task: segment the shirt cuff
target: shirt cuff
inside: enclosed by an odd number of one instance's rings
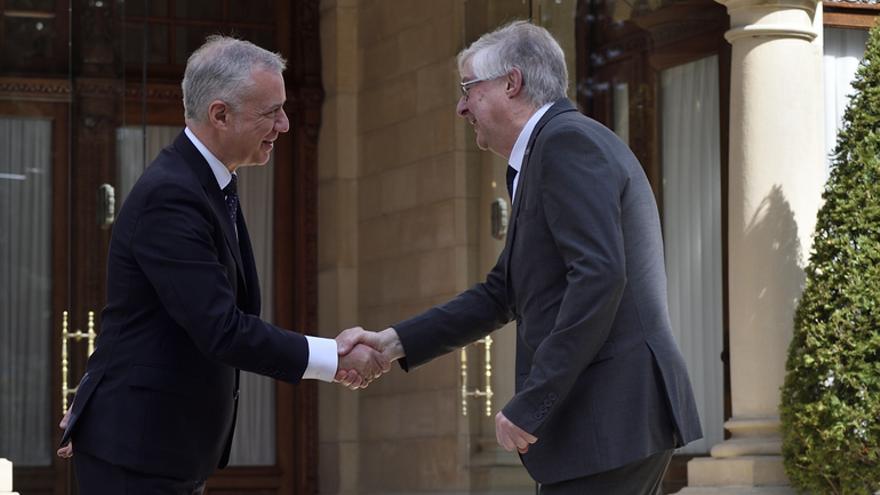
[[[335,339],[306,336],[309,349],[309,356],[308,365],[302,377],[304,379],[316,379],[327,382],[333,382],[335,377],[338,365],[338,360],[337,345]]]

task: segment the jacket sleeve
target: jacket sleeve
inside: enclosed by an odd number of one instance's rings
[[[202,353],[227,365],[291,382],[299,381],[308,363],[308,343],[303,335],[281,329],[263,321],[256,316],[243,313],[236,305],[235,295],[224,266],[219,257],[215,240],[224,234],[215,231],[216,223],[211,221],[213,213],[202,191],[193,191],[180,184],[166,184],[155,189],[138,219],[131,239],[133,256],[154,288],[162,304],[176,323],[185,330]]]
[[[478,284],[446,303],[430,309],[419,315],[393,325],[400,339],[406,355],[400,362],[401,367],[407,371],[412,367],[416,367],[444,354],[476,341],[502,326],[512,319],[505,279],[506,247],[484,282]]]
[[[588,367],[608,338],[626,282],[625,257],[621,217],[621,195],[627,181],[615,158],[589,135],[586,129],[571,124],[558,129],[554,129],[535,150],[532,160],[538,160],[539,174],[530,175],[540,183],[529,186],[539,188],[546,222],[557,250],[566,267],[566,283],[558,313],[551,329],[535,351],[530,372],[519,391],[503,409],[505,416],[520,428],[537,435],[542,425],[553,409],[572,389],[579,375]]]

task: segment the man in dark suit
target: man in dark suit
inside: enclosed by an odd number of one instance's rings
[[[481,37],[458,56],[462,93],[456,112],[475,128],[477,145],[508,159],[508,187],[514,203],[505,247],[486,280],[444,304],[376,334],[353,328],[341,334],[342,350],[357,342],[369,342],[409,369],[479,339],[513,319],[517,324],[515,395],[496,416],[496,437],[504,449],[518,451],[527,470],[541,486],[541,494],[656,494],[674,449],[702,436],[686,366],[671,333],[667,307],[666,280],[658,209],[643,169],[626,145],[605,127],[579,113],[566,97],[567,73],[562,49],[545,29],[517,21]]]
[[[282,72],[286,64],[281,57],[245,41],[215,35],[189,58],[182,85],[187,128],[152,162],[129,195],[113,228],[108,264],[107,304],[102,314],[101,332],[72,406],[63,423],[62,458],[72,454],[81,494],[202,493],[207,476],[228,462],[236,415],[240,368],[296,384],[303,377],[333,381],[338,370],[357,370],[350,376],[343,373],[343,383],[355,389],[390,367],[387,361],[366,345],[338,359],[336,340],[313,338],[276,327],[259,319],[260,294],[251,245],[235,187],[238,167],[267,163],[277,137],[290,128],[283,106],[286,98]]]

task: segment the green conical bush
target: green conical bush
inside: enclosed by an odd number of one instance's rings
[[[794,335],[789,349],[781,407],[784,463],[787,475],[796,489],[814,494],[873,494],[880,489],[880,128],[880,30],[875,27],[870,33],[865,55],[854,82],[855,93],[846,110],[834,157],[834,165],[823,195],[824,203],[818,214],[813,250],[806,271],[806,284],[795,314]]]

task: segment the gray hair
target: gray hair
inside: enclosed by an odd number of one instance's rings
[[[567,92],[568,76],[564,54],[560,46],[550,33],[544,28],[525,21],[514,21],[482,36],[457,56],[459,72],[469,60],[475,77],[481,79],[490,79],[504,76],[515,67],[522,71],[524,91],[531,103],[538,107],[565,97]]]
[[[287,64],[279,54],[268,51],[250,42],[226,36],[213,35],[207,37],[206,42],[189,57],[181,86],[186,119],[201,122],[206,119],[209,103],[218,99],[228,103],[234,108],[240,104],[241,99],[252,84],[251,73],[256,68],[282,73]]]

